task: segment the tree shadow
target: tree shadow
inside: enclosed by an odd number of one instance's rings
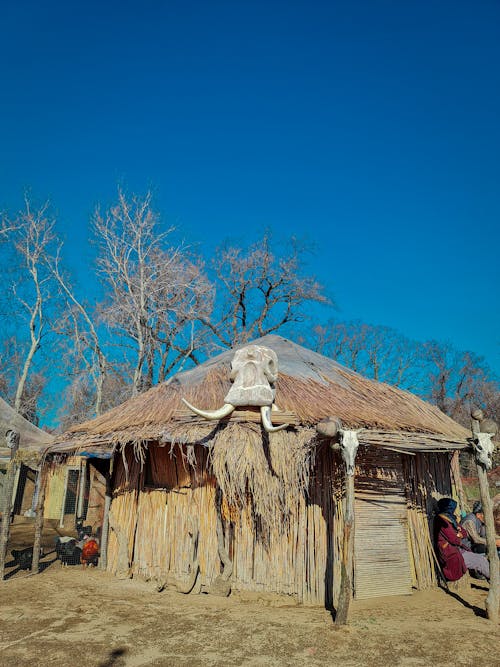
[[[111,651],[108,657],[104,661],[99,663],[97,667],[121,667],[126,664],[122,658],[127,652],[127,648],[118,648]]]
[[[471,588],[473,588],[481,591],[488,592],[489,590],[489,588],[484,585],[480,585],[475,583],[471,583]]]
[[[476,616],[483,618],[488,618],[485,610],[475,605],[470,604],[468,601],[463,598],[458,594],[446,588],[442,587],[442,590],[448,595],[452,597],[459,602],[465,607],[473,611]]]
[[[3,580],[6,581],[14,576],[18,573],[22,571],[22,569],[18,566],[12,570],[8,573],[4,573],[4,575]],[[11,566],[11,563],[9,563],[5,565],[5,567],[10,566]],[[12,561],[12,565],[16,565],[14,561]]]
[[[58,560],[57,557],[56,557],[49,561],[44,561],[39,563],[39,572],[42,572]]]

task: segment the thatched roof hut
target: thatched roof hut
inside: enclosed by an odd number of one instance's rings
[[[36,470],[45,450],[55,440],[52,435],[42,430],[27,420],[18,413],[5,401],[0,396],[0,437],[2,441],[0,449],[0,511],[3,511],[4,497],[4,484],[5,472],[9,466],[11,451],[6,445],[5,436],[8,431],[12,430],[19,434],[19,449],[16,455],[17,474],[14,486],[15,494],[13,510],[15,515],[23,512],[31,507],[35,489],[36,475]]]
[[[114,455],[113,492],[108,568],[114,572],[130,567],[130,572],[183,586],[194,577],[198,586],[210,590],[221,577],[230,580],[233,591],[248,589],[294,596],[299,602],[335,604],[338,597],[344,520],[343,515],[344,471],[340,454],[315,429],[319,421],[335,415],[346,429],[358,429],[359,448],[356,460],[355,493],[356,529],[354,583],[357,597],[405,592],[434,585],[436,580],[429,527],[435,497],[452,493],[459,482],[455,452],[468,446],[468,432],[442,412],[408,392],[365,378],[333,361],[279,336],[269,335],[250,343],[276,352],[279,366],[272,417],[273,426],[288,425],[282,430],[268,433],[262,426],[259,405],[239,405],[219,421],[207,421],[187,408],[182,399],[204,410],[219,408],[230,395],[232,350],[225,352],[90,421],[75,426],[49,450],[58,454]]]

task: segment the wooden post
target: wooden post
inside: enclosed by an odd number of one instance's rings
[[[340,450],[345,466],[345,501],[344,524],[343,543],[341,569],[341,579],[339,597],[335,618],[335,625],[345,625],[348,620],[349,608],[353,593],[354,536],[355,518],[354,512],[355,492],[354,486],[355,460],[359,444],[357,435],[358,431],[339,429],[340,439]]]
[[[345,486],[345,509],[343,543],[341,570],[341,581],[339,597],[335,618],[335,625],[343,625],[347,624],[350,603],[352,598],[353,584],[352,576],[353,572],[354,552],[354,474],[346,475]]]
[[[19,434],[13,430],[9,430],[6,435],[7,443],[10,450],[10,459],[8,467],[6,483],[4,489],[4,503],[0,536],[0,582],[4,577],[5,562],[10,532],[11,513],[13,501],[13,492],[17,469],[16,455],[19,447]]]
[[[47,465],[43,462],[40,468],[40,490],[36,509],[35,528],[34,542],[33,544],[32,573],[38,573],[39,569],[39,563],[41,547],[42,535],[44,520],[44,507],[47,483],[48,473]]]
[[[108,545],[110,524],[109,523],[109,515],[112,497],[112,460],[110,460],[108,470],[105,475],[106,487],[103,522],[101,536],[99,564],[99,569],[106,570],[107,566],[107,551]]]
[[[490,568],[490,579],[489,592],[487,596],[485,606],[488,619],[497,624],[499,620],[500,584],[499,560],[496,546],[495,535],[495,530],[492,504],[489,491],[488,479],[485,466],[479,459],[475,451],[475,456],[479,485],[480,494],[486,530],[487,552]],[[472,411],[472,432],[475,438],[480,432],[480,424],[479,419],[483,418],[480,411]]]
[[[78,489],[78,497],[76,513],[76,520],[79,521],[84,519],[84,505],[86,485],[87,470],[86,459],[82,457],[80,465],[80,469]]]

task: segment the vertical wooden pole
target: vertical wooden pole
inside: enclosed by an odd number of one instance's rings
[[[344,527],[342,557],[341,570],[341,580],[338,604],[335,617],[335,625],[343,625],[347,624],[350,603],[352,598],[353,584],[354,538],[354,474],[346,475],[345,486],[345,506]]]
[[[6,482],[4,488],[4,503],[0,536],[0,582],[4,577],[5,562],[10,532],[11,513],[13,501],[13,491],[18,465],[17,466],[16,456],[19,446],[19,434],[11,430],[7,434],[7,442],[10,449],[10,459],[8,467]]]
[[[39,569],[39,562],[41,547],[43,526],[44,524],[44,507],[48,474],[48,466],[43,462],[40,469],[40,475],[41,479],[40,484],[40,491],[37,505],[35,523],[35,531],[33,547],[32,573],[38,573]]]
[[[80,469],[78,491],[78,497],[76,513],[76,521],[83,520],[85,495],[86,485],[87,469],[86,460],[83,456],[80,465]]]
[[[110,460],[108,470],[105,475],[106,487],[103,522],[101,536],[99,564],[99,569],[106,570],[107,566],[107,552],[109,536],[109,514],[112,496],[112,460]]]
[[[485,606],[488,619],[497,624],[499,620],[500,588],[500,581],[499,560],[496,546],[494,521],[492,504],[489,491],[488,480],[485,465],[479,461],[477,454],[475,455],[476,462],[480,494],[486,530],[487,552],[490,568],[490,577],[489,592],[486,599]],[[472,422],[472,428],[473,436],[477,436],[480,431],[480,425],[479,420],[473,417],[478,413],[473,413]]]

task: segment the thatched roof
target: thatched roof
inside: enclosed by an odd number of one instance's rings
[[[0,462],[10,459],[10,451],[5,445],[5,435],[8,430],[16,430],[20,435],[20,449],[28,455],[28,458],[34,459],[39,455],[54,441],[54,437],[48,433],[40,429],[16,412],[10,405],[0,398]]]
[[[345,427],[367,429],[361,432],[366,443],[381,444],[378,440],[392,443],[395,449],[407,444],[409,448],[421,446],[425,449],[459,448],[467,446],[468,431],[436,408],[410,393],[385,384],[368,379],[330,359],[276,335],[268,335],[251,342],[274,349],[279,360],[279,375],[276,387],[276,404],[285,414],[282,420],[290,421],[296,428],[309,427],[329,416],[339,417]],[[181,401],[182,396],[201,409],[214,409],[220,407],[230,386],[230,366],[235,350],[228,350],[193,369],[178,374],[166,382],[129,400],[95,419],[72,427],[55,448],[59,450],[154,440],[168,441],[173,434],[182,442],[211,436],[218,425],[190,414]],[[235,411],[225,422],[257,421],[258,417],[251,411]],[[280,413],[273,414],[274,421]]]

